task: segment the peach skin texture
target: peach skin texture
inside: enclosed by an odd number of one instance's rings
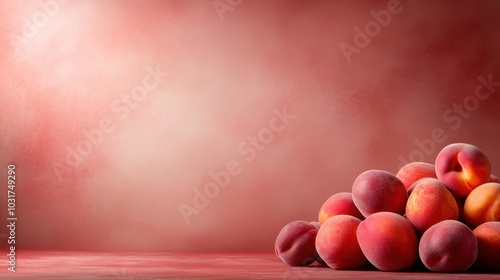
[[[486,222],[495,221],[500,221],[500,183],[489,182],[479,186],[471,192],[465,201],[464,206],[464,217],[465,221],[469,227],[474,228]]]
[[[188,1],[77,0],[56,2],[49,0],[0,0],[0,182],[7,181],[7,164],[17,164],[17,215],[22,225],[17,232],[18,248],[162,251],[272,251],[276,236],[284,224],[294,220],[316,221],[319,207],[335,192],[348,192],[357,176],[365,170],[378,169],[395,173],[410,160],[433,164],[438,152],[449,143],[472,143],[489,155],[493,174],[500,174],[499,129],[500,109],[500,1],[245,1],[234,7],[216,9],[212,0]],[[365,25],[378,19],[384,24],[378,29],[365,34]],[[7,209],[7,199],[0,199],[0,209]],[[0,219],[5,221],[7,213],[0,210]]]
[[[353,216],[341,214],[330,217],[324,222],[317,234],[315,244],[317,252],[323,261],[330,267],[336,269],[352,269],[357,268],[367,263],[367,259],[362,252],[358,242],[356,233],[361,220]]]
[[[409,197],[406,206],[405,216],[412,224],[418,232],[422,233],[435,224],[444,220],[458,220],[459,216],[459,208],[456,200],[448,189],[439,180],[432,178],[427,178],[419,181]]]
[[[466,270],[473,265],[478,255],[478,242],[476,237],[469,227],[459,221],[453,220],[445,220],[431,226],[422,236],[419,243],[419,255],[423,263],[429,270],[443,272],[457,272]]]
[[[288,223],[279,233],[275,243],[275,252],[278,257],[286,263],[292,266],[306,266],[316,261],[316,257],[317,253],[315,247],[315,242],[318,231],[317,227],[310,222],[298,220]]]
[[[478,254],[475,266],[481,269],[490,270],[500,271],[500,265],[497,260],[500,259],[500,221],[494,221],[492,222],[486,222],[475,228],[473,232],[477,239],[478,243]]]
[[[402,216],[391,212],[378,212],[369,216],[358,225],[357,232],[357,240],[362,251],[370,263],[380,270],[391,271],[410,269],[417,259],[418,242],[416,234],[410,222]]]

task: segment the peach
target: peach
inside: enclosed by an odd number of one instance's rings
[[[468,196],[465,201],[464,210],[464,219],[467,225],[474,228],[485,222],[494,221],[500,221],[500,183],[486,183],[474,189]]]
[[[367,261],[361,250],[356,237],[356,232],[361,220],[355,217],[348,215],[336,215],[325,221],[318,232],[316,240],[316,247],[319,255],[329,267],[336,269],[350,269],[359,267],[367,263]]]
[[[298,220],[289,223],[281,230],[277,237],[275,244],[275,252],[280,259],[292,266],[307,266],[315,261],[315,241],[318,230],[316,228],[312,223],[305,221]]]
[[[480,225],[473,230],[473,232],[477,239],[478,243],[478,256],[476,262],[477,267],[481,269],[488,270],[500,271],[500,221],[494,221],[492,222],[486,222]]]
[[[435,171],[435,165],[423,162],[410,162],[402,167],[397,173],[396,176],[402,181],[406,188],[408,190],[413,183],[420,179],[428,177],[433,178],[437,178]]]
[[[466,270],[474,264],[478,254],[478,243],[476,237],[466,225],[456,220],[444,220],[430,227],[421,237],[419,247],[419,253],[421,260],[426,267],[432,271],[445,272],[457,272]]]
[[[369,216],[359,224],[357,231],[357,238],[362,251],[370,263],[380,270],[392,271],[410,269],[417,259],[417,251],[418,243],[416,233],[409,221],[402,216],[391,212],[379,212]]]
[[[406,217],[421,234],[431,226],[441,221],[451,219],[457,220],[459,217],[459,211],[457,203],[450,191],[439,180],[432,178],[429,178],[420,180],[409,197],[406,206]]]
[[[352,194],[348,192],[342,192],[333,195],[327,199],[321,207],[318,216],[318,220],[321,224],[329,218],[333,216],[342,214],[349,215],[356,217],[362,220],[364,217],[355,205],[352,199]]]
[[[388,172],[380,170],[369,170],[360,174],[355,180],[352,187],[352,198],[354,203],[361,213],[366,217],[371,214],[384,211],[402,214],[404,213],[408,196],[404,184],[394,175]]]
[[[480,185],[489,181],[491,172],[491,165],[489,160],[483,152],[477,147],[469,144],[461,143],[455,143],[444,147],[437,156],[435,164],[437,178],[445,184],[455,196],[461,197],[465,197],[474,189]]]

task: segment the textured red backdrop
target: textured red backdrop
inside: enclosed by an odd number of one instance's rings
[[[276,235],[284,224],[294,219],[315,220],[319,206],[333,193],[350,190],[353,180],[362,171],[374,168],[395,172],[406,159],[433,162],[439,150],[450,142],[467,142],[478,146],[490,157],[494,173],[500,175],[500,16],[499,1],[280,1],[96,1],[7,1],[0,2],[0,180],[5,183],[8,162],[17,164],[18,248],[168,251],[272,251]],[[1,195],[0,209],[7,209],[5,195]],[[0,210],[0,220],[6,220],[6,211]]]

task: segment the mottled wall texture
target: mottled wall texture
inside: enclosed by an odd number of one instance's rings
[[[452,142],[466,142],[478,146],[490,157],[493,173],[500,174],[500,1],[417,1],[403,0],[355,1],[204,0],[197,1],[113,0],[43,0],[25,1],[5,0],[0,6],[0,221],[7,220],[7,164],[16,164],[17,248],[152,251],[272,251],[275,237],[283,225],[295,219],[316,220],[319,206],[335,192],[349,191],[356,176],[367,169],[382,169],[394,173],[407,161],[433,162],[440,149]],[[8,229],[4,225],[0,230],[4,237]]]

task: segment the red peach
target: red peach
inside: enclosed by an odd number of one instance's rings
[[[318,231],[314,225],[309,222],[298,220],[289,223],[281,230],[277,237],[275,244],[275,252],[279,258],[283,260],[286,263],[292,266],[307,266],[315,261],[315,240]]]
[[[352,194],[348,192],[342,192],[333,195],[324,202],[320,209],[318,216],[318,220],[321,224],[329,218],[333,216],[342,214],[349,215],[356,217],[362,220],[364,217],[355,205],[352,199]]]
[[[357,231],[357,238],[362,251],[370,263],[380,270],[392,271],[408,269],[414,264],[417,258],[417,249],[418,243],[416,233],[409,221],[402,216],[391,212],[379,212],[369,216],[359,224]]]
[[[421,179],[409,197],[406,207],[406,217],[420,233],[422,233],[433,225],[441,221],[451,219],[457,220],[459,216],[459,211],[457,203],[450,191],[438,180],[433,178]]]
[[[500,221],[494,221],[492,222],[487,222],[480,225],[473,230],[478,242],[478,256],[476,261],[476,265],[481,269],[487,270],[500,271]]]
[[[360,174],[355,180],[352,187],[352,194],[353,202],[362,214],[366,217],[371,214],[384,211],[392,212],[400,214],[404,214],[406,202],[408,197],[406,189],[403,183],[394,175],[388,172],[380,170],[369,170]]]
[[[428,177],[433,178],[437,178],[435,171],[435,165],[423,162],[410,162],[402,167],[397,173],[396,176],[402,181],[406,188],[408,190],[412,184],[420,179]]]
[[[437,156],[435,164],[437,178],[445,184],[455,196],[461,197],[465,197],[474,189],[480,185],[489,181],[490,180],[491,168],[490,161],[482,151],[477,147],[469,144],[461,143],[455,143],[444,147]]]
[[[422,261],[425,266],[432,271],[445,272],[457,272],[466,270],[473,265],[477,257],[478,251],[478,243],[476,237],[466,225],[456,220],[444,220],[432,226],[422,235],[419,246],[419,254]]]
[[[336,269],[350,269],[359,267],[365,264],[367,261],[361,250],[356,237],[356,232],[361,220],[355,217],[348,215],[336,215],[325,221],[318,232],[316,240],[316,247],[319,255],[329,267]]]
[[[500,221],[500,183],[486,183],[476,188],[470,193],[465,201],[464,210],[464,219],[467,225],[474,228],[485,222],[494,221]]]

